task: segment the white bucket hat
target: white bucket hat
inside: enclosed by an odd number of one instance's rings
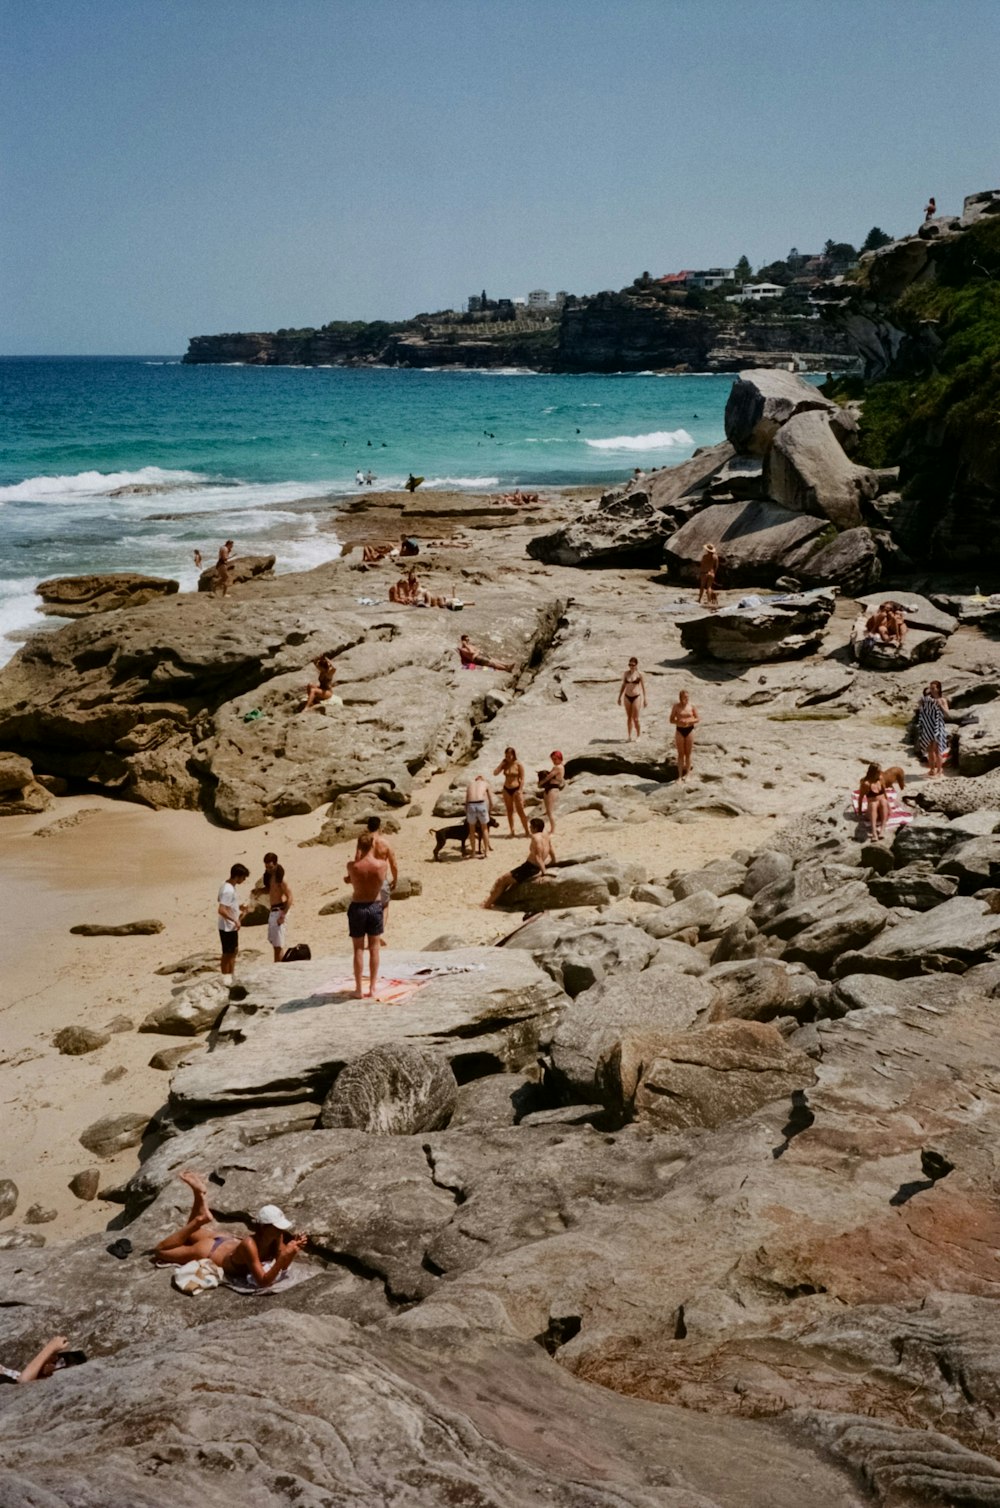
[[[292,1228],[293,1223],[278,1206],[269,1204],[260,1208],[256,1216],[256,1223],[260,1225],[269,1225],[281,1230],[286,1231]]]

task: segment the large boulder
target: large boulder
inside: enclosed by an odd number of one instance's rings
[[[755,663],[799,657],[817,650],[834,609],[834,594],[829,591],[815,591],[762,600],[758,606],[734,606],[679,621],[682,646],[697,656],[720,660]]]
[[[665,1043],[643,1074],[635,1094],[636,1117],[661,1129],[714,1128],[743,1117],[771,1101],[785,1098],[815,1082],[816,1068],[806,1055],[786,1045],[776,1027],[754,1021],[730,1020],[678,1035]]]
[[[570,912],[548,914],[537,918],[505,942],[505,949],[530,951],[539,967],[545,970],[569,996],[574,998],[594,985],[618,973],[636,974],[647,967],[657,952],[657,942],[640,927],[621,920],[582,920]]]
[[[776,502],[793,510],[826,518],[839,529],[852,529],[862,524],[861,502],[876,497],[880,480],[870,469],[858,466],[849,459],[835,433],[828,412],[801,412],[788,420],[779,431],[768,453],[765,466],[768,494]]]
[[[238,585],[273,576],[276,559],[275,554],[264,556],[253,556],[233,557],[229,562],[229,586]],[[216,588],[216,566],[213,565],[202,571],[198,581],[198,591],[212,593]]]
[[[993,913],[983,901],[970,896],[955,896],[930,910],[887,927],[860,951],[842,953],[834,966],[836,975],[861,972],[879,973],[898,979],[937,971],[962,972],[990,957],[1000,945],[1000,915]]]
[[[785,961],[803,963],[821,972],[844,951],[863,947],[886,926],[889,913],[871,897],[866,883],[854,880],[831,892],[817,895],[780,910],[773,919],[760,923],[764,936],[781,943]]]
[[[138,1027],[139,1032],[187,1037],[208,1031],[229,1005],[229,982],[218,973],[218,958],[213,958],[216,973],[207,978],[199,978],[194,982],[174,989],[170,1000],[150,1011]]]
[[[504,892],[496,904],[500,909],[533,912],[585,906],[605,906],[610,903],[611,893],[606,879],[589,865],[582,864],[552,869],[543,876],[516,885]]]
[[[693,583],[698,580],[699,566],[706,544],[714,543],[720,552],[722,579],[727,586],[750,585],[772,585],[792,568],[789,563],[821,543],[826,526],[823,521],[765,501],[752,500],[743,502],[715,503],[703,508],[666,539],[663,549],[663,557],[671,575]]]
[[[795,415],[812,410],[832,411],[836,406],[815,387],[796,374],[776,369],[756,369],[740,373],[732,387],[725,410],[725,435],[738,452],[764,456],[781,427]]]
[[[454,953],[392,953],[393,977],[411,992],[388,1008],[355,998],[350,959],[315,958],[291,968],[271,968],[242,975],[209,1051],[174,1074],[169,1094],[176,1120],[191,1123],[242,1108],[323,1099],[345,1065],[389,1041],[441,1052],[452,1065],[488,1063],[493,1070],[516,1069],[533,1060],[540,1038],[547,1035],[562,996],[552,979],[519,949],[468,948]]]
[[[34,590],[42,599],[41,612],[72,618],[123,608],[133,608],[177,593],[180,585],[177,581],[137,573],[126,572],[94,574],[54,578],[40,582]]]
[[[450,1064],[442,1054],[425,1051],[406,1043],[385,1042],[344,1066],[326,1097],[320,1115],[320,1124],[327,1128],[355,1129],[374,1134],[401,1136],[439,1129],[448,1123],[457,1101],[457,1084]]]
[[[35,780],[30,762],[16,754],[0,753],[0,816],[34,815],[49,809],[53,804],[53,798],[46,789]]]

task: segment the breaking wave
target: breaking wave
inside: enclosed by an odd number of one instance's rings
[[[638,435],[621,435],[597,439],[586,439],[585,444],[594,449],[607,452],[616,451],[637,451],[646,452],[690,446],[695,443],[692,436],[683,428],[672,431],[659,431]]]

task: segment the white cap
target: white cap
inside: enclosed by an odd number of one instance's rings
[[[290,1230],[293,1224],[278,1206],[269,1204],[261,1207],[256,1216],[256,1223],[260,1225],[269,1225],[281,1230]]]

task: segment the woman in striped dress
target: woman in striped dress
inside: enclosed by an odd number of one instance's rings
[[[941,683],[935,680],[925,689],[919,701],[916,716],[916,739],[919,753],[926,759],[929,777],[941,777],[943,773],[943,755],[947,752],[949,744],[945,715],[949,707],[943,695]]]

